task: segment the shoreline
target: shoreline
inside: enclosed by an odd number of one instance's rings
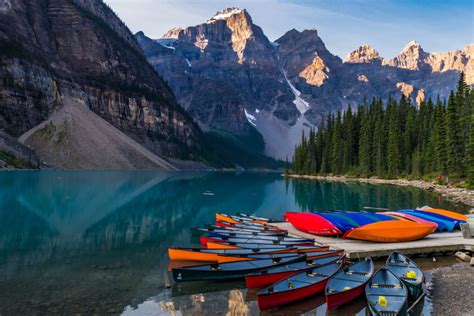
[[[474,208],[474,190],[470,190],[468,189],[455,187],[447,185],[442,185],[431,182],[420,180],[394,179],[365,178],[361,178],[344,176],[323,176],[297,175],[290,174],[288,175],[282,175],[290,178],[299,179],[318,180],[344,182],[352,182],[374,184],[386,184],[402,186],[409,186],[440,194],[447,199],[457,203],[461,203]]]

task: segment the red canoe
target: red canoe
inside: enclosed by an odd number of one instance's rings
[[[327,283],[325,292],[326,296],[327,309],[330,310],[334,309],[353,300],[363,294],[367,283],[374,274],[374,264],[371,258],[369,257],[343,269],[333,276]]]
[[[324,236],[328,236],[341,235],[342,233],[336,226],[329,221],[322,217],[318,215],[313,213],[299,212],[286,212],[285,216],[285,220],[289,222],[296,228],[301,231],[316,235]]]
[[[300,262],[294,264],[290,264],[283,266],[260,271],[245,276],[246,282],[246,286],[249,288],[259,288],[268,286],[291,276],[311,269],[315,267],[330,263],[332,263],[345,258],[344,254],[337,254],[329,256]]]
[[[328,279],[338,272],[344,263],[338,262],[324,265],[312,269],[289,277],[274,284],[260,291],[257,295],[257,299],[258,305],[261,310],[269,309],[303,299],[317,294],[323,292],[327,283]]]

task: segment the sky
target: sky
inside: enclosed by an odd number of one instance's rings
[[[315,28],[329,50],[342,58],[362,44],[369,44],[385,58],[391,58],[398,54],[409,41],[417,40],[426,52],[442,52],[463,48],[474,41],[474,0],[326,0],[242,0],[238,1],[218,0],[105,0],[133,32],[144,31],[146,35],[152,38],[158,38],[168,30],[176,26],[185,27],[204,23],[218,11],[228,7],[236,7],[247,10],[252,17],[254,23],[260,26],[271,41],[275,40],[293,28],[300,30]]]

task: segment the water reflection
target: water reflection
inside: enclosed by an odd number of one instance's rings
[[[185,314],[228,310],[234,313],[259,313],[255,301],[242,283],[202,284],[172,284],[168,270],[167,248],[171,245],[198,245],[188,228],[211,222],[216,211],[250,212],[255,211],[262,216],[279,217],[287,210],[338,208],[351,210],[358,209],[365,205],[391,207],[427,204],[441,206],[435,195],[417,190],[387,186],[349,185],[324,182],[292,181],[286,182],[277,174],[118,172],[43,172],[12,172],[0,173],[0,314],[108,314],[151,309],[153,314],[172,311]],[[298,307],[287,308],[287,312],[317,310],[316,301],[311,300]]]

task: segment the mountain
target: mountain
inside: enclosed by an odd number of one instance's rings
[[[224,130],[240,138],[255,129],[264,138],[266,154],[278,158],[291,157],[295,146],[300,140],[302,131],[318,125],[328,113],[356,106],[368,98],[379,97],[386,101],[390,97],[399,98],[404,95],[419,103],[429,97],[446,98],[457,83],[460,71],[465,71],[468,84],[474,84],[474,44],[464,49],[446,53],[428,53],[415,41],[408,43],[399,55],[389,60],[384,60],[376,50],[367,44],[362,45],[349,54],[344,61],[330,52],[315,29],[300,31],[292,29],[274,42],[270,41],[259,26],[255,25],[248,11],[236,8],[229,8],[217,13],[206,22],[195,26],[173,28],[158,39],[150,39],[142,31],[135,35],[148,60],[167,82],[181,104],[198,122],[204,130]]]
[[[0,2],[0,128],[11,137],[34,149],[41,162],[54,167],[76,169],[128,169],[155,168],[174,169],[173,158],[195,159],[202,147],[202,132],[187,112],[180,107],[168,86],[149,64],[134,36],[106,4],[99,0],[17,0]]]

